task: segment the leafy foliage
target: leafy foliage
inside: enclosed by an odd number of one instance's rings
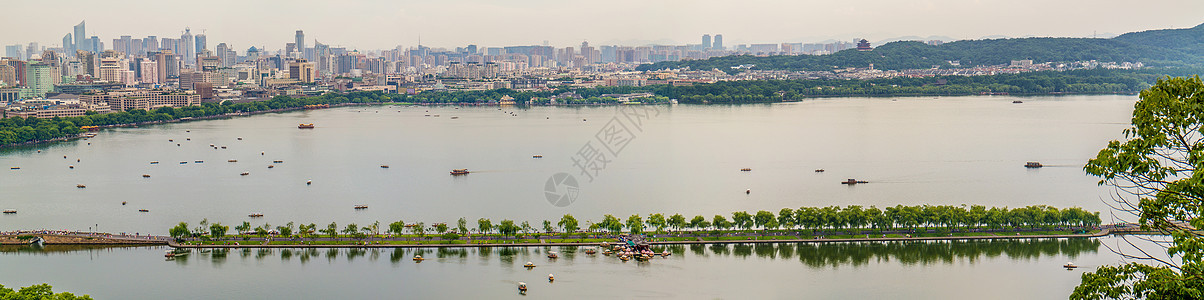
[[[51,286],[47,284],[39,284],[21,288],[15,291],[0,284],[0,300],[88,300],[93,299],[87,295],[77,296],[71,293],[66,292],[58,293],[54,293]]]
[[[1080,286],[1075,289],[1071,299],[1119,299],[1136,298],[1159,299],[1204,299],[1204,236],[1194,229],[1204,227],[1204,174],[1196,172],[1204,163],[1204,85],[1199,76],[1188,78],[1164,78],[1142,93],[1134,109],[1131,127],[1125,130],[1126,141],[1112,141],[1083,167],[1087,173],[1101,178],[1100,185],[1111,185],[1136,198],[1119,198],[1117,207],[1138,217],[1141,228],[1169,234],[1172,240],[1165,252],[1181,261],[1159,259],[1151,256],[1138,257],[1157,261],[1154,266],[1134,262],[1118,266],[1104,266],[1093,272],[1083,274]]]

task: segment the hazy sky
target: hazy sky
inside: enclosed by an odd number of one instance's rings
[[[420,34],[424,45],[436,47],[452,47],[470,44],[489,46],[542,44],[545,40],[556,46],[578,45],[583,39],[595,44],[698,43],[703,33],[723,33],[727,47],[747,43],[814,42],[830,39],[849,40],[859,36],[873,41],[903,36],[944,36],[959,39],[999,35],[1013,36],[1092,36],[1093,32],[1118,34],[1131,31],[1191,27],[1204,22],[1204,1],[1198,0],[867,0],[777,1],[755,0],[615,0],[600,1],[542,0],[221,0],[192,1],[156,0],[97,1],[89,0],[42,0],[38,1],[4,1],[5,17],[0,19],[0,43],[7,45],[35,41],[45,46],[59,46],[64,35],[81,20],[87,20],[88,35],[98,35],[108,48],[119,35],[178,37],[187,25],[195,33],[206,32],[210,50],[222,41],[232,45],[241,52],[250,46],[265,46],[269,49],[279,49],[292,40],[296,29],[304,30],[310,47],[315,39],[326,44],[361,49],[379,49],[416,45]]]

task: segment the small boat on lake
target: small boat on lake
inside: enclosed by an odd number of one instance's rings
[[[739,170],[741,171],[748,172],[753,170],[750,168],[743,168]]]
[[[1070,269],[1074,269],[1078,267],[1077,265],[1076,265],[1072,262],[1067,262],[1063,267],[1069,270]]]
[[[149,178],[152,176],[148,174],[142,174],[142,177],[145,178]]]
[[[527,285],[525,282],[518,282],[518,289],[521,293],[525,293],[528,290]]]
[[[868,181],[864,181],[853,179],[850,178],[845,181],[841,182],[841,184],[853,185],[858,184],[868,183]]]
[[[149,210],[147,209],[140,209],[137,211],[142,212],[149,212]]]
[[[532,268],[536,267],[536,266],[532,261],[531,263],[530,261],[525,264],[524,263],[524,267],[529,269]]]
[[[598,252],[593,248],[587,248],[586,250],[585,248],[585,253],[591,255],[595,254]]]
[[[77,186],[75,187],[80,188],[86,188],[86,185],[82,184],[77,184]]]
[[[228,162],[238,162],[238,160],[233,159],[229,159],[231,160],[228,160]]]
[[[385,169],[389,168],[389,165],[381,165],[380,168],[384,168]]]
[[[1025,167],[1028,168],[1041,168],[1044,166],[1039,162],[1026,162]]]
[[[10,170],[20,170],[20,167],[10,167]]]
[[[355,205],[353,208],[359,210],[366,209],[369,207],[366,205]]]
[[[13,209],[7,209],[2,212],[5,214],[16,214],[17,212],[17,210]]]
[[[1024,102],[1020,100],[1019,100],[1015,100],[1011,103],[1015,104],[1019,104]]]
[[[198,160],[194,161],[194,163],[201,163],[205,162],[201,160]]]
[[[261,217],[265,216],[261,213],[250,213],[248,216],[254,218]]]
[[[426,260],[420,255],[416,255],[411,259],[416,262],[420,262],[424,260]]]
[[[241,176],[245,176],[249,175],[249,172],[244,172],[240,173]]]
[[[541,155],[533,155],[532,158],[543,158],[543,156]]]
[[[150,164],[159,164],[159,161],[151,161]]]
[[[281,160],[274,160],[273,163],[283,163],[283,161]]]
[[[456,116],[451,116],[450,119],[457,119],[460,117]]]
[[[820,173],[821,173],[826,171],[823,169],[817,169],[813,172]]]
[[[547,255],[548,258],[551,259],[557,259],[558,257],[558,256],[557,252],[553,251],[549,251]]]
[[[450,172],[451,175],[465,175],[471,173],[467,170],[469,169],[455,169]]]
[[[299,130],[300,129],[311,129],[315,128],[315,125],[312,123],[302,123],[298,125]]]
[[[179,164],[186,164],[189,162],[184,161],[180,161]]]
[[[270,169],[274,168],[274,165],[268,165],[267,168]]]

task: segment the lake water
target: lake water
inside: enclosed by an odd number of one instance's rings
[[[520,298],[515,285],[521,281],[529,284],[528,297],[542,299],[617,298],[738,299],[1066,299],[1084,271],[1121,260],[1104,245],[1115,246],[1120,238],[1107,237],[1098,239],[931,242],[880,242],[817,244],[700,245],[663,247],[673,255],[644,262],[622,262],[612,256],[586,255],[578,247],[524,248],[395,249],[251,249],[191,254],[183,258],[164,260],[162,247],[116,248],[49,247],[39,250],[23,247],[0,247],[0,281],[11,287],[51,282],[57,290],[87,293],[99,299],[348,299],[412,298],[477,299]],[[1068,271],[1059,266],[1072,260],[1082,268]],[[546,250],[558,251],[561,257],[554,260],[545,257]],[[428,259],[418,264],[409,259],[418,253]],[[521,267],[528,260],[538,265],[531,270]],[[556,282],[548,283],[547,274],[555,274]]]
[[[631,107],[535,107],[531,108],[383,106],[339,108],[108,130],[93,139],[0,150],[0,167],[21,167],[0,172],[0,208],[20,210],[18,214],[0,216],[0,231],[19,229],[57,229],[164,234],[174,223],[204,219],[229,225],[301,223],[452,222],[459,218],[528,221],[537,225],[570,212],[585,224],[607,214],[621,216],[656,213],[711,216],[733,212],[834,205],[896,205],[1079,206],[1102,213],[1110,223],[1105,203],[1110,191],[1082,172],[1082,165],[1127,126],[1135,96],[838,98],[779,104]],[[209,253],[163,262],[161,248],[111,248],[34,252],[11,250],[0,255],[0,282],[11,287],[47,282],[62,290],[110,298],[370,298],[414,296],[424,298],[487,298],[516,296],[515,281],[533,283],[531,297],[558,298],[602,297],[745,298],[1064,298],[1079,281],[1079,272],[1057,268],[1070,259],[1089,269],[1121,260],[1100,245],[1116,238],[1047,244],[923,244],[889,247],[876,243],[814,249],[812,245],[681,247],[668,259],[639,263],[573,255],[548,263],[538,248],[427,253],[438,258],[417,265],[408,260],[414,250],[308,250],[233,252],[215,259]],[[577,197],[558,198],[570,184],[548,179],[559,172],[577,180]],[[545,262],[533,272],[519,267],[526,261]],[[871,182],[854,186],[838,184],[849,177]],[[1042,169],[1024,169],[1025,161],[1042,161]],[[449,170],[470,168],[470,175],[450,176]],[[316,129],[297,129],[298,123],[316,123]],[[548,272],[562,279],[547,285]],[[584,174],[574,160],[590,165]],[[250,212],[264,213],[262,218],[248,219]]]
[[[1080,167],[1110,140],[1121,138],[1136,98],[1131,96],[1004,97],[1000,96],[925,98],[838,98],[780,104],[641,107],[660,111],[644,120],[641,129],[628,128],[628,140],[614,156],[601,140],[607,121],[617,116],[616,107],[536,107],[532,108],[391,106],[324,109],[228,119],[106,130],[93,139],[0,150],[0,166],[22,169],[0,171],[0,208],[19,209],[19,214],[0,216],[0,230],[43,228],[165,234],[169,227],[183,220],[193,224],[204,218],[229,225],[242,223],[252,211],[266,215],[252,223],[330,223],[453,222],[459,218],[528,221],[535,225],[570,212],[583,222],[600,220],[603,213],[621,216],[656,213],[711,216],[736,211],[777,210],[784,207],[850,205],[978,204],[1013,207],[1040,204],[1104,211],[1109,189],[1100,187]],[[549,177],[560,172],[573,174],[580,188],[575,201],[565,206],[552,205],[544,193]],[[574,157],[601,152],[606,160],[587,169],[592,180],[574,165]],[[855,186],[838,184],[849,177],[871,182]],[[1024,169],[1025,161],[1041,161],[1046,168]],[[468,167],[470,175],[450,176],[449,170]],[[297,130],[297,123],[316,123],[317,129]],[[357,204],[369,205],[369,210],[354,210]]]

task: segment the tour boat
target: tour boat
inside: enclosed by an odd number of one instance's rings
[[[124,200],[122,203],[123,206],[127,204],[126,200],[125,202]]]
[[[194,163],[201,163],[205,162],[201,160],[198,160],[194,161]]]
[[[450,172],[451,175],[463,175],[471,173],[467,170],[469,169],[455,169]]]
[[[151,161],[150,164],[159,164],[159,161]]]
[[[268,165],[267,168],[270,169],[274,168],[274,165]]]
[[[451,116],[450,119],[457,119],[460,117],[456,116]]]
[[[17,212],[17,210],[13,209],[7,209],[2,212],[5,214],[16,214]]]
[[[530,261],[525,264],[524,263],[524,267],[529,268],[533,268],[537,266],[532,262],[531,263]]]
[[[223,149],[227,149],[227,146],[222,146],[219,148]]]
[[[380,168],[384,168],[386,169],[390,167],[387,165],[381,165]]]
[[[416,262],[420,262],[424,260],[424,258],[420,255],[416,255],[411,259]]]
[[[557,252],[553,251],[549,251],[547,255],[548,258],[550,259],[554,259],[558,258],[558,256]]]
[[[252,213],[247,216],[251,217],[263,217],[263,214],[261,213]]]
[[[313,123],[302,123],[298,125],[299,130],[300,129],[311,129],[315,128],[315,127]]]
[[[543,156],[541,155],[534,155],[531,157],[536,158],[543,158]]]
[[[281,160],[274,160],[273,163],[283,163],[283,161]]]
[[[1039,162],[1026,162],[1025,167],[1028,168],[1040,168],[1044,166]]]
[[[526,283],[524,282],[518,282],[518,290],[525,293],[528,289]]]
[[[142,212],[149,212],[149,210],[147,209],[140,209],[137,211]]]
[[[554,282],[555,278],[554,280],[554,276],[553,274],[549,274],[548,278],[549,282]]]
[[[20,167],[10,167],[10,170],[20,170]]]
[[[238,161],[234,159],[230,159],[230,160],[227,161],[229,162],[236,162]]]
[[[179,164],[187,164],[187,162],[185,161],[180,161]]]
[[[77,186],[75,187],[80,188],[86,188],[86,185],[82,184],[77,184]]]
[[[69,169],[74,169],[74,166],[73,165],[69,165]]]
[[[366,205],[356,205],[355,204],[354,209],[365,209],[369,207]]]
[[[821,173],[826,171],[823,169],[816,169],[814,172]]]
[[[1016,104],[1023,103],[1023,101],[1019,100],[1014,100],[1012,103]]]
[[[249,172],[243,172],[239,175],[244,176],[250,175],[249,174]]]
[[[739,170],[742,171],[747,172],[753,170],[750,168],[743,168]]]
[[[243,140],[243,138],[241,137],[237,137],[237,140]]]
[[[143,174],[142,176],[143,178],[147,178],[152,177],[148,174]]]
[[[1076,265],[1072,262],[1067,262],[1063,267],[1067,269],[1073,269],[1079,267]]]
[[[586,254],[588,254],[592,255],[597,253],[595,249],[593,248],[587,248],[585,251]]]
[[[850,178],[845,181],[841,182],[841,184],[853,185],[863,183],[869,183],[866,181],[862,181]]]
[[[313,184],[312,183],[312,180],[307,180],[306,184],[309,185]]]

